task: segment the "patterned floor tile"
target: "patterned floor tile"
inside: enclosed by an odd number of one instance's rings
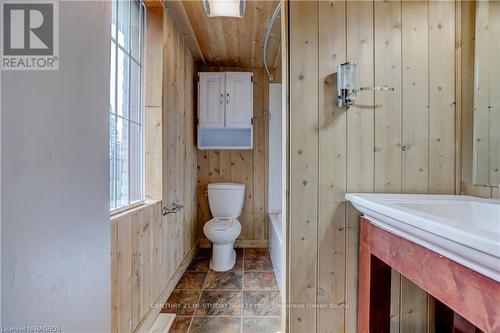
[[[195,313],[196,316],[241,316],[242,298],[242,291],[203,291],[200,300],[199,305]]]
[[[282,331],[281,326],[281,319],[278,317],[244,317],[243,322],[242,333],[277,333]]]
[[[168,332],[169,333],[187,333],[191,322],[192,317],[190,316],[179,316],[177,315],[174,320]]]
[[[183,275],[176,286],[175,289],[202,289],[207,273],[208,272],[190,272],[186,271]]]
[[[170,296],[164,306],[161,312],[166,313],[174,313],[178,315],[188,316],[193,314],[195,309],[196,309],[199,297],[201,291],[197,290],[173,290]]]
[[[228,272],[216,272],[209,269],[209,263],[212,254],[211,249],[200,249],[182,277],[161,312],[177,314],[169,332],[174,333],[200,332],[205,333],[239,333],[243,332],[274,333],[281,331],[280,318],[280,296],[269,255],[268,250],[264,248],[254,249],[235,249],[237,256],[236,265]]]
[[[230,317],[194,317],[189,333],[240,333],[241,325],[241,318],[237,317],[232,318]]]
[[[229,271],[242,271],[243,269],[243,257],[237,257],[236,260],[234,267]]]
[[[281,302],[281,297],[279,291],[243,291],[243,316],[280,316],[281,312],[280,308]]]
[[[273,272],[244,272],[244,289],[249,290],[278,290],[278,286]]]
[[[209,271],[209,264],[210,258],[200,257],[195,257],[187,269],[187,271],[207,272]]]
[[[268,256],[269,254],[269,252],[267,248],[245,248],[244,251],[244,257],[247,258],[253,257]]]
[[[244,271],[251,271],[260,272],[269,271],[267,272],[273,271],[273,266],[271,260],[269,256],[261,256],[259,257],[255,257],[245,258],[244,265]]]
[[[210,271],[206,279],[205,283],[203,287],[205,289],[228,290],[242,290],[242,272],[238,271],[234,271],[220,272]]]

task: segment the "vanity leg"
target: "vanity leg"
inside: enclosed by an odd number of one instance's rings
[[[390,331],[390,300],[391,278],[391,268],[377,257],[371,254],[370,249],[370,232],[369,223],[361,218],[360,225],[359,273],[359,291],[358,314],[358,333],[385,333]]]

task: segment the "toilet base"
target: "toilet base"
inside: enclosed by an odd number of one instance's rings
[[[220,272],[228,271],[234,267],[236,260],[236,253],[233,247],[233,242],[228,244],[213,244],[212,251],[212,257],[210,261],[210,269]]]

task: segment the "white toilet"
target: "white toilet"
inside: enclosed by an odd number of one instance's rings
[[[210,263],[210,268],[215,271],[227,271],[234,267],[236,259],[236,254],[233,246],[236,239],[240,234],[241,230],[241,225],[237,218],[241,215],[244,201],[245,191],[245,185],[236,183],[213,183],[208,185],[208,196],[210,208],[213,218],[205,223],[203,230],[205,235],[213,244],[212,251],[212,257]]]

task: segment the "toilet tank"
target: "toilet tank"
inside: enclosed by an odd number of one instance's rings
[[[210,210],[213,217],[227,217],[236,218],[240,216],[242,211],[245,194],[245,185],[237,183],[212,183],[208,185],[208,195]]]

